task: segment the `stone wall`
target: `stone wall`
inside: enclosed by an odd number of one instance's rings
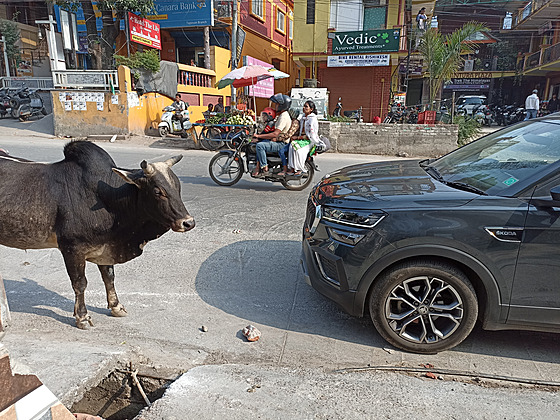
[[[357,153],[396,156],[425,157],[436,157],[447,153],[457,148],[458,126],[440,124],[434,125],[412,124],[384,124],[362,123],[347,123],[319,121],[319,132],[330,139],[333,152],[346,153]]]

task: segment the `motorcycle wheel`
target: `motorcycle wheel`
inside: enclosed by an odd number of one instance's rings
[[[236,155],[233,159],[230,154],[222,153],[217,153],[211,160],[209,164],[209,173],[212,180],[217,184],[223,186],[231,186],[237,183],[241,178],[244,172],[243,164],[241,159],[242,158]]]
[[[27,121],[29,117],[28,115],[24,115],[26,116],[21,116],[19,117],[19,121],[22,122]]]
[[[220,140],[221,131],[214,127],[209,127],[201,131],[200,136],[200,142],[203,147],[208,150],[213,151],[217,150],[223,146],[224,142]]]
[[[315,170],[313,165],[308,161],[306,161],[305,166],[306,172],[300,177],[287,177],[283,180],[281,182],[284,187],[289,190],[296,191],[300,191],[308,187],[313,181],[314,174]]]
[[[41,112],[42,115],[46,116],[48,114],[45,108],[43,107],[40,112]]]
[[[11,108],[10,114],[12,118],[18,118],[18,115],[19,113],[17,108]]]
[[[161,126],[163,127],[158,127],[158,131],[160,136],[163,138],[164,138],[169,134],[169,130],[167,126]]]

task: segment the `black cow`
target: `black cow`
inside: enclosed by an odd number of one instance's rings
[[[0,151],[0,244],[10,247],[22,249],[58,248],[61,252],[76,296],[74,314],[78,328],[86,329],[93,324],[86,308],[84,295],[87,284],[85,273],[86,261],[97,264],[105,284],[108,306],[113,316],[127,316],[126,310],[119,301],[114,286],[114,264],[123,263],[141,255],[145,243],[159,237],[170,229],[179,232],[186,232],[195,226],[194,220],[187,211],[181,199],[180,182],[170,168],[181,159],[182,154],[164,162],[150,163],[142,161],[138,170],[127,170],[118,168],[108,153],[95,144],[85,141],[73,141],[64,146],[65,160],[51,164],[39,163],[9,156],[6,152]]]

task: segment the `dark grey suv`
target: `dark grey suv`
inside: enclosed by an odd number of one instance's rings
[[[525,329],[540,331],[560,331],[560,117],[549,116],[515,125],[486,136],[436,160],[383,162],[346,167],[326,176],[313,189],[309,197],[304,230],[302,259],[307,280],[318,291],[339,304],[350,314],[360,316],[369,313],[377,330],[388,342],[404,350],[421,353],[433,353],[453,347],[466,339],[478,318],[486,330]]]

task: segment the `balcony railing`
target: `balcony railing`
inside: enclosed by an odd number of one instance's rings
[[[179,84],[188,85],[188,86],[209,87],[207,88],[213,87],[212,82],[213,76],[193,71],[185,70],[179,70],[178,75],[178,80]]]
[[[543,48],[539,51],[525,56],[523,62],[523,70],[527,70],[560,60],[560,43],[558,43],[553,45],[546,48]]]
[[[107,90],[118,89],[118,75],[117,71],[87,70],[57,70],[53,72],[53,80],[55,89],[79,89],[102,90]]]
[[[49,77],[3,77],[1,80],[1,88],[18,88],[24,86],[31,88],[44,90],[48,90],[53,89],[53,79]]]
[[[546,4],[551,2],[553,0],[533,0],[517,13],[515,20],[515,25],[519,24],[528,17],[540,9]]]

